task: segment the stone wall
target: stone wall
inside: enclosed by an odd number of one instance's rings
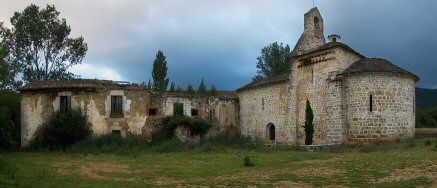
[[[304,144],[305,136],[305,132],[303,127],[305,123],[305,118],[306,100],[309,100],[314,114],[314,124],[315,130],[313,140],[314,144],[337,144],[342,142],[345,131],[343,120],[341,83],[337,79],[337,75],[345,69],[351,64],[361,57],[340,47],[336,47],[309,54],[295,58],[292,64],[292,70],[290,87],[294,93],[290,95],[291,104],[290,117],[290,124],[295,124],[296,132],[296,142],[300,144]]]
[[[275,139],[280,142],[291,142],[288,139],[293,132],[287,129],[285,122],[287,104],[286,99],[288,82],[283,82],[285,83],[276,84],[242,91],[238,93],[240,108],[240,120],[241,134],[245,136],[255,137],[263,139],[268,139],[267,134],[267,125],[271,123],[275,126],[276,137]]]
[[[198,109],[198,115],[192,117],[209,120],[215,125],[217,130],[224,130],[230,125],[238,125],[238,110],[237,106],[238,100],[235,98],[225,98],[205,96],[190,96],[170,94],[154,94],[140,87],[129,87],[130,89],[112,86],[110,87],[99,87],[99,89],[91,91],[42,91],[22,92],[21,109],[21,123],[22,145],[24,148],[35,137],[35,133],[39,127],[51,117],[53,113],[59,111],[60,105],[60,96],[71,96],[71,108],[81,108],[87,117],[94,135],[102,135],[110,133],[113,131],[119,131],[124,136],[131,135],[143,138],[150,139],[154,132],[160,128],[162,118],[168,116],[173,115],[173,104],[177,102],[184,104],[184,115],[191,116],[191,109]],[[111,95],[120,95],[123,99],[123,117],[111,117]],[[149,109],[156,109],[156,114],[149,114]]]
[[[346,114],[346,123],[348,128],[347,137],[348,144],[361,144],[373,142],[388,141],[393,141],[397,139],[411,138],[414,136],[415,124],[415,80],[408,76],[391,73],[362,73],[344,77],[344,90]],[[373,108],[370,112],[370,94],[372,97]]]
[[[237,106],[238,100],[235,98],[223,98],[212,96],[193,96],[187,95],[167,94],[162,96],[161,111],[161,116],[169,116],[173,115],[173,108],[175,103],[182,103],[184,107],[184,115],[197,119],[203,119],[208,120],[214,124],[218,130],[225,130],[228,126],[233,125],[238,125],[238,110]],[[192,110],[197,111],[197,115],[193,116],[192,114]]]
[[[102,88],[97,91],[73,91],[45,92],[23,92],[21,102],[22,146],[28,145],[29,141],[33,139],[36,130],[51,117],[53,113],[59,111],[59,106],[60,96],[71,96],[71,109],[81,108],[87,117],[94,135],[102,135],[114,131],[120,131],[123,136],[130,134],[143,137],[147,136],[147,129],[151,129],[152,125],[146,125],[150,100],[149,93],[145,90],[138,89],[134,90],[126,90]],[[123,117],[115,118],[110,116],[111,95],[119,95],[123,96]]]

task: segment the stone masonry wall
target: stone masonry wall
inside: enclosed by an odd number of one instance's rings
[[[347,138],[349,144],[362,144],[372,142],[389,141],[393,141],[397,139],[411,138],[414,136],[415,124],[415,80],[408,76],[389,73],[363,73],[344,77],[344,89],[347,124],[348,129]],[[370,112],[370,94],[372,97],[373,108]]]
[[[343,120],[341,84],[335,77],[351,64],[361,57],[338,47],[306,55],[295,59],[292,64],[291,87],[294,93],[290,97],[292,108],[290,112],[291,123],[294,123],[296,128],[296,142],[300,144],[304,144],[305,136],[305,132],[303,127],[305,123],[305,118],[306,100],[309,99],[314,115],[314,126],[315,130],[313,140],[313,144],[336,144],[340,143],[344,140],[343,136],[345,132]],[[309,64],[304,66],[304,62]]]
[[[286,107],[287,83],[283,83],[281,84],[275,84],[264,87],[247,90],[239,92],[240,108],[240,120],[241,134],[246,136],[255,137],[263,139],[267,139],[267,125],[270,123],[274,124],[276,133],[275,137],[278,142],[291,142],[288,139],[293,132],[287,131],[285,123]]]
[[[81,108],[84,114],[86,114],[94,135],[99,135],[106,134],[114,130],[120,130],[123,136],[130,134],[143,137],[147,136],[147,129],[151,129],[151,125],[146,126],[147,114],[150,102],[149,93],[145,90],[121,90],[115,89],[103,88],[95,92],[83,91],[39,92],[27,92],[23,93],[21,102],[22,146],[27,146],[29,142],[33,139],[38,128],[51,117],[53,113],[59,111],[59,106],[60,96],[71,96],[71,108]],[[123,108],[124,114],[122,118],[114,118],[110,117],[110,105],[111,95],[123,95]]]
[[[161,114],[160,115],[164,117],[173,115],[173,107],[175,103],[182,103],[184,106],[184,115],[197,119],[203,119],[211,121],[215,125],[218,130],[225,130],[228,126],[233,125],[238,125],[238,112],[237,105],[238,101],[235,99],[222,99],[218,97],[206,96],[191,96],[165,95],[162,97],[161,110],[160,108]],[[198,114],[195,116],[191,116],[192,109],[197,110]]]
[[[178,96],[163,94],[153,94],[142,88],[127,89],[108,87],[102,87],[95,91],[56,91],[22,92],[21,109],[21,122],[22,146],[25,147],[33,139],[38,128],[51,117],[53,113],[59,111],[60,103],[60,96],[71,96],[71,108],[81,108],[87,117],[94,135],[102,135],[110,133],[113,131],[120,131],[123,136],[131,135],[143,138],[150,139],[154,132],[158,129],[163,117],[173,115],[173,104],[179,102],[184,104],[184,114],[191,117],[191,109],[198,109],[198,115],[192,118],[210,119],[212,123],[216,125],[216,130],[224,130],[230,125],[238,125],[238,116],[237,99],[220,99],[219,97],[199,96]],[[123,99],[123,117],[111,117],[111,95],[121,95]],[[158,113],[154,115],[149,113],[149,108],[155,108]]]

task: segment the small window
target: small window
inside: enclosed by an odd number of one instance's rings
[[[121,130],[112,130],[112,134],[119,135],[121,135]]]
[[[71,108],[71,96],[60,96],[60,107],[59,111],[60,113],[64,113],[70,110]]]
[[[266,109],[265,108],[265,100],[266,99],[262,98],[262,110]]]
[[[332,42],[337,42],[337,38],[333,37],[335,38],[332,38]]]
[[[192,109],[191,110],[191,116],[198,116],[198,109],[194,108]]]
[[[149,108],[149,115],[155,116],[156,114],[157,116],[157,109],[155,108]]]
[[[123,101],[122,96],[111,96],[111,117],[123,117]]]
[[[311,83],[314,83],[314,72],[315,71],[311,70]]]
[[[369,100],[369,105],[370,103],[369,109],[371,113],[373,110],[373,97],[374,96],[370,95]]]
[[[209,117],[208,118],[210,122],[213,122],[215,118],[215,109],[210,109],[209,112]]]

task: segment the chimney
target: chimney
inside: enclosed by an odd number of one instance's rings
[[[330,42],[340,42],[341,37],[339,35],[333,34],[331,35],[329,35],[328,38]]]

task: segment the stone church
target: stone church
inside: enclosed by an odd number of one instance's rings
[[[362,144],[374,142],[386,142],[413,137],[415,126],[415,87],[419,77],[383,59],[366,57],[340,41],[340,35],[329,35],[327,43],[324,34],[324,21],[318,9],[314,7],[304,15],[304,30],[294,49],[289,73],[253,82],[235,91],[223,92],[213,96],[191,95],[180,93],[155,93],[135,84],[103,80],[91,80],[47,81],[30,83],[20,89],[22,94],[21,107],[21,123],[22,147],[26,146],[36,137],[38,128],[49,119],[52,114],[71,108],[81,108],[86,115],[94,135],[118,133],[124,136],[132,135],[148,139],[159,127],[160,119],[173,114],[173,106],[177,103],[182,103],[185,115],[195,118],[207,119],[215,125],[214,130],[223,131],[230,127],[238,127],[242,135],[287,144],[304,144],[305,136],[304,128],[306,100],[310,101],[314,115],[314,145],[337,144]]]

